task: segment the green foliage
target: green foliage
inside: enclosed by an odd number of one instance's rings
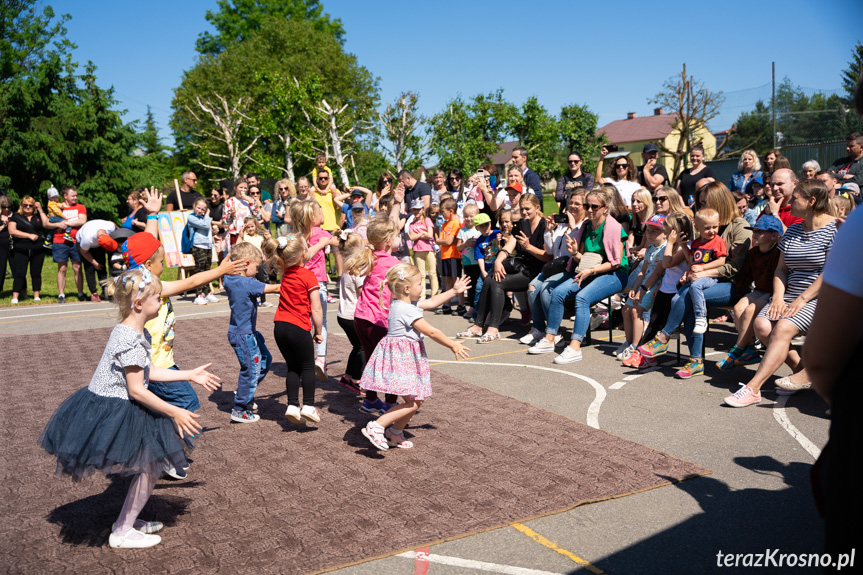
[[[372,140],[364,139],[357,142],[353,158],[356,166],[356,180],[353,184],[358,184],[364,187],[374,190],[377,183],[378,178],[382,172],[387,171],[393,174],[393,169],[384,153],[378,145]],[[350,171],[352,178],[354,175],[353,165]],[[405,169],[412,169],[410,166]]]
[[[844,140],[847,134],[859,129],[859,121],[852,111],[847,110],[845,100],[836,94],[827,95],[818,91],[809,95],[801,88],[793,84],[786,76],[776,89],[776,123],[777,145],[786,146]],[[773,147],[773,124],[772,113],[769,105],[759,100],[754,110],[741,114],[737,121],[737,131],[729,141],[735,147],[750,147],[760,154],[764,154]]]
[[[195,67],[185,73],[181,84],[175,91],[171,124],[180,158],[189,164],[205,159],[207,151],[226,154],[223,144],[201,135],[202,123],[193,117],[188,108],[196,110],[196,98],[212,98],[216,92],[231,102],[237,102],[240,97],[249,99],[249,125],[240,135],[240,148],[244,147],[256,136],[261,136],[260,149],[255,149],[253,158],[264,166],[285,166],[284,151],[274,142],[277,118],[267,122],[262,116],[274,102],[274,92],[295,78],[304,86],[303,90],[332,102],[339,101],[348,104],[347,116],[354,125],[365,126],[374,116],[379,97],[378,79],[357,63],[356,56],[344,52],[341,45],[331,33],[317,30],[314,24],[306,21],[269,18],[262,22],[259,30],[240,44],[232,44],[217,56],[203,55]],[[296,172],[298,176],[310,172],[313,160],[298,158]],[[295,157],[309,151],[312,142],[295,139]],[[279,104],[284,119],[285,106],[290,106],[296,96],[287,95],[288,101]],[[204,169],[205,177],[214,177],[214,171]],[[354,137],[362,135],[362,130],[358,129]],[[316,82],[319,88],[312,87]]]
[[[323,12],[323,7],[318,0],[218,0],[219,12],[207,11],[205,18],[217,30],[215,35],[205,32],[201,33],[196,43],[196,50],[203,55],[218,55],[232,45],[249,39],[262,27],[265,21],[272,19],[309,22],[316,31],[330,34],[339,44],[343,44],[345,32],[340,19],[331,19],[329,14]]]
[[[127,193],[136,186],[141,162],[133,153],[140,143],[133,124],[123,124],[111,91],[97,86],[94,65],[88,62],[83,73],[79,75],[69,52],[74,46],[63,37],[66,16],[53,23],[53,12],[47,7],[39,14],[33,8],[34,2],[3,3],[0,13],[0,43],[3,47],[3,67],[5,76],[0,84],[0,185],[8,187],[10,196],[16,198],[28,194],[44,201],[40,194],[52,184],[59,188],[69,184],[79,191],[80,200],[94,217],[115,219]],[[10,9],[18,11],[10,17]]]
[[[516,108],[504,100],[502,89],[485,95],[481,94],[476,96],[469,102],[465,102],[460,95],[448,103],[445,110],[433,116],[429,122],[431,134],[431,150],[439,158],[439,166],[446,170],[458,169],[467,174],[475,170],[492,155],[498,152],[498,146],[509,134],[508,126]]]
[[[520,110],[516,111],[510,120],[510,130],[516,137],[519,143],[528,150],[528,165],[539,174],[542,179],[548,179],[560,170],[560,165],[557,160],[557,153],[560,147],[559,140],[557,119],[550,115],[533,95],[525,101]]]
[[[848,63],[848,67],[841,72],[842,84],[847,94],[846,103],[850,104],[852,100],[855,89],[860,79],[861,69],[863,69],[863,43],[858,41],[852,52],[852,60]]]
[[[607,140],[604,134],[598,137],[596,135],[598,116],[590,111],[586,106],[574,104],[562,106],[558,121],[559,135],[563,148],[559,157],[559,165],[564,166],[569,153],[574,151],[581,154],[583,161],[582,170],[586,172],[591,173],[595,171],[596,163],[593,158],[598,156],[602,146]]]

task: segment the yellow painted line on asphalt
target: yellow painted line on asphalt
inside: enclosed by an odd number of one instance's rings
[[[529,537],[538,543],[568,558],[582,567],[597,575],[603,575],[606,573],[586,560],[579,557],[573,553],[560,547],[553,542],[520,523],[514,523],[511,526]]]

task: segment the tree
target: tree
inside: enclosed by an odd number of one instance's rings
[[[396,98],[394,105],[388,103],[383,114],[377,114],[386,139],[392,144],[390,148],[383,147],[394,159],[396,172],[400,171],[407,165],[409,169],[414,169],[421,165],[427,152],[428,141],[420,131],[427,122],[426,118],[418,113],[417,109],[418,95],[412,92],[404,92]]]
[[[586,106],[571,104],[562,107],[557,122],[559,137],[563,147],[563,159],[568,158],[569,153],[574,151],[580,153],[584,162],[582,169],[589,174],[595,171],[595,163],[591,158],[599,155],[602,146],[607,140],[604,135],[596,136],[598,116],[590,111]]]
[[[37,195],[51,184],[56,186],[73,185],[93,216],[114,219],[127,193],[136,186],[140,165],[133,153],[140,140],[132,124],[123,124],[111,90],[104,90],[97,85],[94,63],[88,62],[82,74],[77,74],[77,65],[71,59],[73,44],[66,39],[63,24],[69,17],[53,21],[53,12],[47,7],[38,14],[34,8],[35,2],[16,1],[0,3],[0,40],[3,77],[0,83],[0,184],[8,188],[11,196]]]
[[[345,32],[340,19],[331,20],[330,15],[324,12],[319,0],[218,0],[219,12],[207,10],[205,19],[216,28],[216,35],[205,32],[201,33],[196,43],[196,50],[203,55],[217,55],[232,44],[242,42],[250,38],[261,28],[264,21],[272,18],[308,22],[318,31],[331,35],[339,44],[343,44]]]
[[[187,106],[187,110],[202,128],[196,135],[201,139],[219,143],[220,152],[213,151],[212,147],[205,148],[203,144],[192,141],[192,145],[204,150],[207,160],[217,165],[208,164],[203,160],[196,160],[203,167],[217,172],[226,172],[231,179],[238,179],[248,156],[249,151],[255,144],[260,136],[243,138],[243,134],[249,130],[249,118],[247,114],[249,99],[242,96],[231,102],[215,91],[212,99],[196,98],[195,107]],[[224,162],[220,165],[225,160],[230,167],[224,168]]]
[[[533,95],[525,101],[520,110],[516,110],[509,122],[509,128],[520,144],[528,150],[530,167],[544,179],[548,179],[559,171],[560,166],[556,156],[559,149],[559,131],[556,118],[550,115]]]
[[[313,141],[322,143],[323,147],[313,147],[314,151],[329,157],[328,151],[332,149],[332,157],[335,161],[339,170],[340,179],[345,186],[349,186],[349,180],[347,172],[347,162],[353,154],[351,134],[355,131],[358,126],[352,122],[350,116],[345,113],[349,104],[339,105],[339,102],[332,106],[325,99],[318,103],[313,105],[309,111],[303,111],[315,137]],[[318,121],[314,121],[310,113],[316,114]]]
[[[261,115],[266,113],[273,104],[278,90],[283,89],[289,80],[295,78],[301,86],[314,81],[319,87],[314,97],[319,101],[323,98],[332,103],[338,99],[348,106],[344,113],[349,120],[358,126],[351,138],[361,135],[374,117],[379,95],[378,79],[373,77],[367,69],[358,64],[355,56],[347,54],[331,34],[316,30],[312,24],[305,21],[270,18],[264,21],[258,31],[241,43],[232,44],[217,56],[202,55],[195,67],[185,73],[180,86],[175,89],[171,126],[174,132],[178,155],[187,163],[204,159],[215,143],[195,135],[200,129],[200,118],[195,119],[187,110],[196,106],[196,98],[207,99],[218,93],[230,102],[236,102],[240,96],[250,99],[247,115],[251,118],[260,139],[249,152],[253,161],[274,170],[285,165],[286,149],[272,129],[274,125],[261,122]],[[288,148],[295,163],[291,168],[301,176],[311,170],[313,163],[299,158],[311,151],[293,135]]]
[[[429,123],[431,130],[431,150],[439,158],[439,165],[448,170],[458,169],[465,173],[475,170],[492,155],[498,153],[500,144],[509,134],[509,123],[515,113],[515,107],[504,100],[502,89],[485,95],[479,94],[469,102],[465,102],[460,95],[446,105],[445,110],[433,116]]]
[[[859,81],[861,73],[863,73],[863,43],[858,41],[852,52],[852,60],[848,63],[848,67],[841,72],[842,83],[843,87],[847,94],[846,104],[850,105],[857,85]]]
[[[676,149],[668,149],[661,140],[658,144],[660,151],[674,159],[674,164],[671,176],[673,180],[684,170],[685,160],[693,146],[701,142],[695,139],[697,130],[704,128],[710,121],[718,115],[724,99],[722,92],[710,92],[703,83],[696,84],[692,77],[687,77],[685,63],[680,77],[671,77],[663,85],[663,90],[648,101],[652,104],[659,104],[662,108],[672,110],[675,118],[675,130],[679,132],[679,140]]]

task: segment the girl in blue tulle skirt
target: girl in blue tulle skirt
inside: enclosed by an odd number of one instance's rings
[[[158,544],[162,539],[154,533],[162,529],[162,523],[138,520],[138,516],[145,505],[164,466],[169,464],[179,470],[188,466],[185,452],[193,447],[192,440],[201,430],[197,414],[164,402],[147,389],[149,381],[195,381],[210,390],[218,390],[220,379],[206,371],[208,364],[194,370],[178,371],[150,366],[151,337],[144,327],[145,322],[155,317],[160,307],[161,281],[143,267],[123,273],[107,286],[119,308],[120,322],[113,330],[89,385],[79,390],[63,402],[50,419],[38,442],[48,453],[57,457],[57,475],[70,475],[75,482],[91,475],[97,470],[107,474],[133,475],[126,499],[109,538],[111,548],[146,548]]]

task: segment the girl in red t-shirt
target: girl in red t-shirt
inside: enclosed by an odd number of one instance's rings
[[[326,381],[327,321],[327,285],[328,277],[326,269],[325,249],[331,245],[338,246],[338,239],[320,227],[323,222],[324,218],[320,204],[313,199],[293,203],[290,207],[292,224],[305,241],[309,251],[305,259],[305,268],[313,273],[317,280],[319,287],[318,294],[322,311],[323,323],[321,334],[322,339],[316,347],[315,371],[319,380]]]
[[[278,306],[274,319],[274,338],[287,364],[286,388],[288,397],[287,420],[301,425],[307,421],[320,422],[320,414],[314,406],[315,384],[315,353],[314,344],[322,342],[323,314],[319,296],[320,287],[314,273],[302,266],[309,254],[304,238],[298,234],[290,234],[275,240],[269,240],[263,245],[270,269],[276,268],[283,272]],[[300,409],[299,390],[302,384],[304,406]],[[314,326],[314,337],[310,332]]]

